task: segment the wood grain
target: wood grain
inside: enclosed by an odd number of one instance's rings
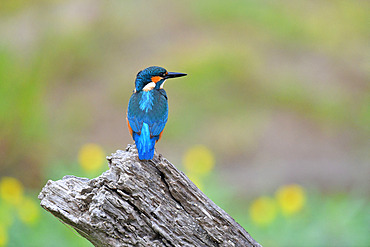
[[[95,179],[80,178],[73,176],[65,176],[62,180],[54,181],[49,180],[39,195],[41,206],[65,223],[73,227],[80,234],[96,246],[261,246],[232,218],[223,210],[215,204],[201,191],[180,171],[166,159],[156,154],[151,161],[139,161],[135,145],[129,145],[125,151],[119,150],[107,158],[110,169]]]

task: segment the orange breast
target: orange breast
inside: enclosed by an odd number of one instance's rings
[[[161,138],[164,130],[161,130],[163,131],[159,134],[159,139],[155,142],[158,142]]]
[[[127,118],[126,116],[127,126],[128,124],[128,129],[131,135],[132,137],[133,135],[133,131]]]

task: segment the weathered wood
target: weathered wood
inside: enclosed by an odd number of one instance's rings
[[[223,210],[215,204],[188,179],[183,173],[178,170],[168,161],[159,155],[155,155],[153,161],[139,161],[135,145],[129,145],[125,151],[118,151],[107,158],[109,162],[110,169],[97,178],[91,179],[66,176],[61,180],[55,181],[49,180],[39,195],[41,206],[70,226],[96,246],[260,246],[240,225]]]

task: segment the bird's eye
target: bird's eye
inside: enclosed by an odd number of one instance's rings
[[[169,73],[167,72],[165,72],[160,76],[164,77]]]

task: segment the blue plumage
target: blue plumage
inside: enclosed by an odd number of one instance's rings
[[[153,93],[149,91],[144,91],[140,100],[139,105],[140,109],[148,113],[149,110],[152,110],[153,104],[154,104],[153,99]]]
[[[163,84],[166,79],[178,77],[187,75],[182,73],[168,72],[163,68],[155,66],[152,66],[140,71],[137,76],[135,83],[135,89],[130,99],[127,112],[127,120],[129,129],[137,147],[140,160],[149,160],[153,158],[154,152],[155,144],[160,138],[168,118],[168,105],[167,94],[163,88]]]
[[[145,160],[152,159],[152,158],[154,154],[154,148],[155,144],[158,139],[158,136],[152,137],[151,139],[150,129],[149,131],[149,126],[147,123],[143,123],[140,135],[136,133],[134,133],[133,138],[137,146],[139,157],[141,160]]]

